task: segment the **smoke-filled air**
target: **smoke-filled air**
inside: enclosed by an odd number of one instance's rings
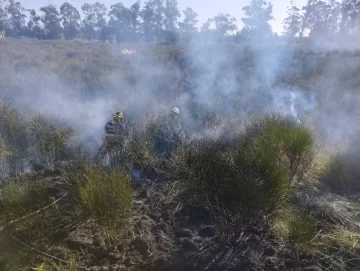
[[[353,0],[308,0],[304,6],[297,6],[295,0],[288,3],[281,34],[272,29],[274,4],[261,0],[239,3],[233,14],[219,13],[205,21],[198,20],[203,11],[187,7],[181,10],[181,0],[147,0],[126,5],[116,1],[108,5],[98,2],[52,4],[34,9],[28,1],[0,0],[0,270],[176,270],[225,270],[358,270],[360,266],[360,173],[357,162],[360,157],[360,44],[360,2]]]

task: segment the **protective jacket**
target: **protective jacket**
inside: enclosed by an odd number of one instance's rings
[[[118,131],[121,125],[120,123],[113,120],[110,120],[112,121],[107,122],[105,126],[105,133],[108,135],[113,135],[117,134]]]

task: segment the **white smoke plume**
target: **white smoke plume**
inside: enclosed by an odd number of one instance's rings
[[[115,111],[123,111],[126,118],[145,118],[150,115],[165,112],[175,106],[180,108],[186,128],[191,132],[197,131],[200,119],[204,119],[213,114],[222,118],[245,118],[249,115],[268,113],[277,113],[284,116],[291,116],[300,123],[308,123],[306,113],[315,113],[312,124],[322,128],[321,138],[329,137],[338,139],[345,135],[352,135],[357,130],[353,124],[358,109],[351,107],[358,99],[353,86],[355,78],[345,79],[346,88],[341,89],[346,95],[340,99],[339,88],[344,85],[338,78],[338,59],[331,59],[331,55],[302,52],[292,46],[265,44],[258,46],[259,42],[255,40],[252,45],[228,44],[216,42],[204,45],[200,42],[191,42],[167,47],[144,44],[129,46],[106,44],[93,44],[91,49],[87,48],[87,53],[82,53],[80,44],[62,42],[79,55],[72,65],[64,66],[74,70],[63,71],[68,77],[64,77],[54,69],[51,73],[42,66],[31,67],[17,78],[13,79],[17,87],[8,91],[4,90],[4,96],[10,97],[18,109],[53,115],[69,123],[79,134],[82,140],[91,147],[100,145],[105,125]],[[90,76],[75,82],[71,82],[71,73],[76,73],[80,70],[90,72]],[[98,76],[102,81],[97,85],[87,85],[89,80]],[[344,69],[356,69],[353,58]],[[217,135],[212,126],[203,133]],[[91,69],[95,69],[103,64],[105,71],[100,69],[93,73]],[[92,49],[100,58],[90,61],[93,56]],[[61,63],[69,60],[65,57],[56,61]],[[300,82],[294,82],[294,78],[301,78]],[[80,93],[79,89],[85,90],[88,94]],[[320,66],[322,72],[316,74]],[[102,63],[94,64],[95,60]],[[292,78],[289,83],[286,78]],[[95,50],[96,46],[102,50]],[[345,107],[340,106],[341,101]]]

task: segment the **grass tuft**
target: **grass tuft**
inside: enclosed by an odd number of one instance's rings
[[[44,181],[39,181],[35,182],[23,182],[19,183],[11,182],[7,184],[3,187],[1,191],[0,204],[0,215],[8,222],[20,217],[26,215],[43,207],[50,202],[46,192],[49,187],[48,183]]]
[[[114,229],[126,226],[131,215],[132,201],[132,187],[131,180],[118,171],[108,172],[101,166],[95,165],[87,165],[83,173],[83,182],[80,184],[78,194],[78,202],[83,211],[86,216],[94,218],[97,222],[105,228]]]

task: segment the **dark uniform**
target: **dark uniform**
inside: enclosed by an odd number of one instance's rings
[[[106,139],[105,137],[104,143],[100,152],[101,152],[103,157],[108,157],[110,160],[110,164],[112,168],[121,161],[122,157],[123,150],[124,144],[124,136],[123,131],[124,129],[122,120],[123,116],[121,112],[116,112],[113,116],[113,120],[106,123],[104,127]]]
[[[184,142],[185,138],[185,134],[182,128],[179,117],[179,110],[175,111],[173,108],[171,115],[167,119],[165,125],[161,129],[157,135],[155,139],[155,148],[158,154],[163,154],[167,157],[170,157],[171,152],[179,145]]]

